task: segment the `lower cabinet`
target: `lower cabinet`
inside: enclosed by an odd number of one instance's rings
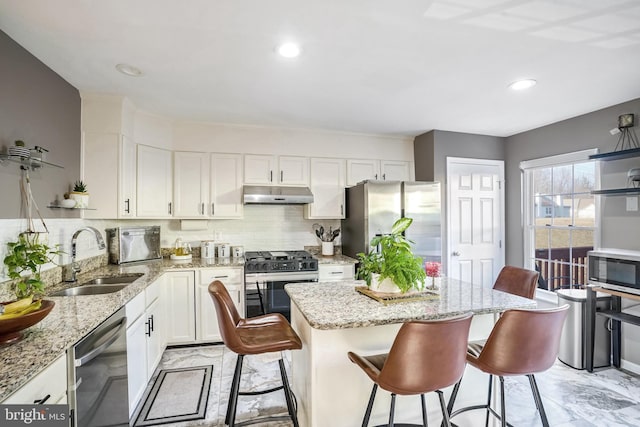
[[[189,344],[195,342],[195,291],[194,287],[195,279],[195,272],[192,270],[188,271],[178,271],[166,272],[163,276],[165,279],[166,307],[167,331],[166,339],[168,345],[181,344]]]
[[[321,282],[334,281],[353,280],[355,275],[355,264],[320,264],[318,267],[318,281]]]
[[[52,364],[15,392],[2,402],[2,404],[67,404],[67,368],[66,353],[57,358]]]
[[[131,417],[145,390],[147,384],[160,361],[165,345],[163,316],[164,297],[162,292],[164,275],[147,287],[146,291],[139,294],[126,305],[127,325],[127,362],[129,406],[129,416]]]
[[[243,304],[244,298],[244,281],[243,268],[225,268],[220,268],[202,269],[197,272],[198,278],[196,286],[196,342],[213,342],[222,340],[220,333],[214,304],[208,291],[209,284],[216,280],[220,281],[224,284],[233,300],[240,315],[244,316]]]

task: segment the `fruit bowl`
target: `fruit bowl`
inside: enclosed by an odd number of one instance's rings
[[[19,317],[8,319],[0,320],[0,344],[10,344],[18,341],[23,338],[23,330],[39,322],[46,317],[55,305],[54,301],[48,300],[42,300],[41,307],[37,310]]]

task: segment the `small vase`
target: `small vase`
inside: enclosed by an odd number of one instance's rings
[[[71,192],[69,194],[69,198],[76,201],[75,209],[76,208],[88,208],[89,202],[89,193]]]
[[[390,278],[386,278],[380,282],[379,278],[379,274],[373,272],[370,289],[377,292],[388,293],[400,293],[401,291],[395,283]]]
[[[322,252],[321,252],[323,256],[332,256],[334,253],[334,243],[332,242],[322,242]]]

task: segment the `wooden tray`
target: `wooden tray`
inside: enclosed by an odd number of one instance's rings
[[[405,302],[409,302],[440,299],[440,295],[434,290],[415,291],[404,293],[387,293],[372,291],[366,286],[356,286],[355,290],[360,293],[377,301],[385,305]]]

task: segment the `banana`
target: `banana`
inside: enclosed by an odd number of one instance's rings
[[[41,308],[42,302],[41,300],[37,300],[21,310],[21,311],[14,312],[7,314],[6,313],[0,315],[0,320],[4,320],[16,318],[30,313],[36,311]]]
[[[5,315],[21,311],[30,305],[33,301],[33,295],[30,296],[11,303],[4,305],[4,309],[3,314]]]

